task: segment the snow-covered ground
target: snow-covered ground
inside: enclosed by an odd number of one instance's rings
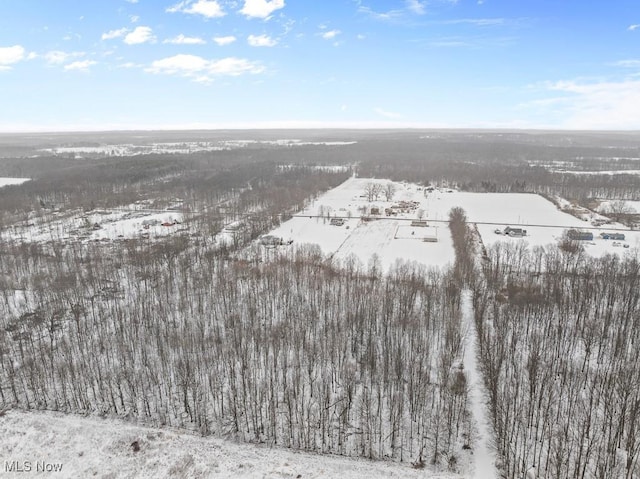
[[[531,246],[558,243],[568,229],[588,229],[594,233],[594,241],[583,242],[587,254],[598,257],[608,253],[626,253],[625,243],[631,248],[640,247],[640,232],[629,230],[621,224],[612,224],[595,227],[590,223],[560,210],[551,202],[536,194],[502,193],[470,193],[441,188],[428,192],[413,183],[394,183],[396,191],[391,201],[385,201],[382,193],[377,200],[369,201],[364,191],[368,183],[389,184],[384,180],[361,178],[352,178],[321,196],[302,212],[270,233],[296,243],[313,243],[319,245],[323,252],[340,260],[354,254],[366,265],[375,252],[386,270],[398,260],[416,261],[432,266],[443,267],[454,262],[454,251],[446,220],[452,207],[464,208],[469,222],[476,223],[483,242],[488,246],[498,241],[525,242]],[[390,217],[385,215],[384,210],[402,201],[415,202],[419,205],[413,210]],[[496,228],[502,231],[508,226],[527,229],[525,238],[513,238],[495,233]],[[599,238],[599,233],[624,229],[625,241],[615,242]],[[428,228],[410,226],[412,221],[420,218],[427,220]],[[340,226],[331,224],[332,217],[342,217],[346,222]],[[426,235],[437,237],[437,242],[422,241]],[[587,212],[590,219],[602,219],[601,215]],[[378,208],[380,215],[369,215],[371,207]],[[374,221],[360,221],[363,215],[377,219]]]
[[[269,478],[334,479],[412,478],[431,479],[461,479],[459,475],[443,473],[436,474],[412,468],[410,464],[405,464],[313,454],[261,445],[240,444],[220,439],[196,436],[180,431],[142,427],[118,420],[76,416],[49,412],[26,412],[11,410],[0,418],[0,477],[15,478],[45,475],[35,469],[39,466],[59,471],[46,473],[47,477],[68,478],[88,478],[92,477],[111,478],[240,478],[257,479]],[[18,472],[18,468],[25,469],[25,465],[31,467],[31,473]],[[133,442],[138,442],[139,451],[134,452]]]
[[[344,259],[352,255],[356,256],[366,265],[375,253],[383,268],[388,269],[398,260],[419,262],[432,266],[443,267],[454,263],[454,252],[452,240],[446,223],[433,223],[426,227],[421,226],[411,227],[412,220],[417,220],[421,210],[426,214],[425,208],[428,202],[421,188],[416,185],[395,182],[396,191],[391,201],[386,201],[383,193],[371,203],[363,193],[367,185],[372,182],[387,185],[389,181],[358,178],[352,178],[341,185],[324,194],[297,216],[283,223],[269,234],[299,243],[311,243],[319,245],[323,252],[337,259]],[[386,216],[384,210],[402,202],[416,201],[421,205],[405,213],[400,212],[395,216]],[[330,224],[333,217],[344,218],[344,225]],[[438,210],[435,215],[441,219],[448,215],[448,211]],[[372,207],[377,208],[380,214],[369,214]],[[362,221],[361,216],[368,216],[371,221]],[[434,238],[438,241],[425,241],[426,237]]]
[[[30,180],[30,178],[18,178],[4,177],[0,177],[0,187],[6,186],[9,185],[17,185],[21,184]]]
[[[37,217],[23,224],[15,224],[12,230],[3,232],[4,237],[8,239],[19,239],[31,242],[64,241],[89,241],[112,240],[120,238],[132,238],[144,236],[153,237],[165,236],[172,233],[181,228],[180,224],[183,219],[183,214],[179,211],[139,211],[124,209],[94,211],[90,213],[69,214],[58,217]]]
[[[624,204],[627,209],[628,207],[630,211],[640,215],[640,201],[624,200]],[[605,213],[611,211],[611,208],[614,203],[618,203],[616,201],[604,200],[600,202],[598,207],[598,211]]]

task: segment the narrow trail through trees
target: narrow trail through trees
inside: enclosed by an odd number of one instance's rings
[[[471,291],[463,290],[461,300],[462,321],[464,336],[464,348],[465,372],[467,376],[469,410],[473,417],[473,421],[476,425],[476,440],[471,442],[474,446],[473,455],[475,463],[473,478],[480,479],[497,479],[499,475],[495,465],[496,459],[494,435],[486,402],[485,388],[482,379],[482,373],[478,362],[477,335],[473,317],[473,307]]]

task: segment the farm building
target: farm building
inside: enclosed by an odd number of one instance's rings
[[[397,216],[398,212],[391,208],[385,208],[385,215],[388,216]]]
[[[579,230],[573,229],[567,230],[567,237],[572,240],[583,241],[593,241],[593,233],[588,231]]]
[[[625,234],[621,233],[608,233],[604,232],[600,234],[600,238],[607,240],[609,239],[613,240],[624,241],[625,239]]]
[[[437,233],[429,233],[424,235],[423,234],[422,241],[425,242],[430,242],[434,243],[438,242],[438,240]]]
[[[521,228],[513,228],[509,226],[507,226],[504,231],[504,234],[509,236],[512,237],[523,237],[527,235],[527,231]]]

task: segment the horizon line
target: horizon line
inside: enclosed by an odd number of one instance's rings
[[[77,125],[56,127],[40,126],[22,126],[15,128],[0,126],[0,135],[19,134],[121,133],[134,132],[209,131],[241,131],[326,130],[349,131],[384,130],[407,131],[413,130],[432,131],[475,131],[536,132],[599,133],[640,133],[640,128],[578,128],[537,125],[481,125],[455,126],[439,124],[421,124],[386,122],[333,123],[309,122],[288,122],[270,122],[215,124],[152,125],[102,125],[94,127],[78,126]]]

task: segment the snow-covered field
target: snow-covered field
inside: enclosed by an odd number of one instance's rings
[[[1,187],[9,185],[17,185],[21,184],[30,180],[30,178],[16,178],[0,177],[0,187]]]
[[[180,229],[183,215],[180,211],[139,211],[123,209],[103,210],[66,216],[43,218],[34,218],[25,224],[16,224],[11,231],[4,232],[5,238],[25,240],[31,242],[63,241],[89,241],[112,240],[120,238],[151,237],[159,237],[168,235]]]
[[[640,247],[640,232],[630,231],[621,224],[613,224],[597,227],[560,210],[551,202],[536,194],[502,193],[468,193],[442,188],[428,192],[415,184],[394,183],[396,191],[391,201],[385,201],[384,195],[373,201],[368,200],[364,189],[371,183],[389,184],[384,180],[361,178],[351,178],[346,182],[321,196],[302,212],[270,233],[296,243],[311,243],[319,245],[323,252],[341,260],[353,254],[366,265],[375,253],[386,270],[398,260],[416,261],[432,266],[443,267],[454,262],[454,251],[446,220],[452,207],[464,208],[469,222],[476,223],[483,242],[488,246],[498,241],[525,242],[531,246],[557,243],[569,228],[588,229],[594,233],[594,240],[582,242],[588,254],[598,257],[608,253],[622,253],[629,250],[623,246]],[[386,216],[384,210],[403,201],[419,203],[415,209],[393,216]],[[495,233],[496,228],[502,231],[508,226],[523,228],[528,232],[525,238],[513,238]],[[626,240],[618,242],[601,239],[599,233],[624,229]],[[420,218],[427,220],[428,228],[411,226],[411,222]],[[345,222],[340,226],[330,223],[333,217],[343,218]],[[425,236],[436,236],[437,242],[422,241]],[[378,209],[379,215],[370,215],[371,206]],[[373,221],[362,221],[360,216],[368,216]],[[593,219],[602,217],[592,213]]]
[[[411,227],[412,220],[417,220],[420,210],[426,208],[429,201],[425,198],[423,189],[415,185],[395,182],[396,191],[391,201],[385,201],[382,193],[378,199],[370,202],[363,194],[367,184],[373,182],[385,185],[388,181],[357,178],[353,178],[326,193],[298,215],[282,224],[269,234],[281,237],[286,240],[292,239],[296,243],[311,243],[319,245],[323,252],[337,259],[344,259],[352,255],[356,256],[366,265],[375,253],[386,270],[398,260],[420,262],[428,265],[442,267],[454,263],[454,255],[453,244],[446,223],[433,223],[426,227]],[[384,210],[402,202],[416,201],[421,204],[412,211],[400,212],[395,216],[386,216]],[[433,216],[442,219],[447,217],[449,211],[439,210]],[[330,224],[333,217],[343,218],[345,222],[341,225]],[[381,214],[369,214],[372,207],[378,209]],[[438,238],[436,242],[424,240],[426,236]],[[363,221],[360,216],[368,216],[371,221]],[[367,208],[366,214],[362,209]]]
[[[459,479],[463,476],[452,474],[434,474],[412,468],[410,464],[400,464],[306,453],[260,445],[238,444],[220,439],[203,437],[168,429],[156,429],[132,425],[119,420],[77,416],[48,412],[26,412],[11,410],[0,418],[0,477],[13,478],[39,476],[63,478],[198,478],[252,478],[351,479],[400,478]],[[38,466],[57,472],[36,472]],[[18,468],[24,470],[26,465],[31,467],[31,472],[18,472]],[[134,452],[133,442],[138,442],[139,451]]]

